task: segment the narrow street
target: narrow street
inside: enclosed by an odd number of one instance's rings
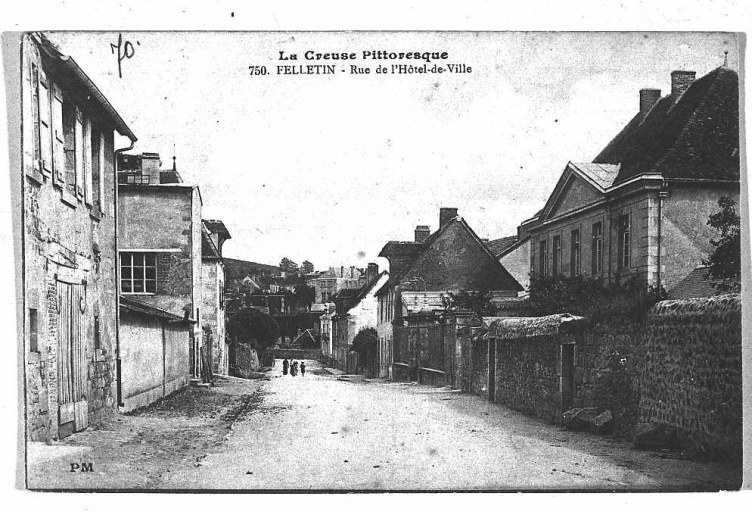
[[[444,388],[331,376],[315,361],[307,361],[308,371],[305,377],[282,376],[279,363],[267,380],[226,380],[197,397],[205,404],[185,411],[190,401],[176,396],[134,415],[116,417],[104,427],[77,434],[48,450],[45,460],[37,459],[30,465],[30,487],[192,489],[284,489],[339,490],[478,489],[707,490],[738,486],[740,476],[724,465],[681,460],[674,454],[638,451],[629,444],[584,433],[569,432],[473,396]],[[93,461],[93,473],[70,472],[70,463],[78,460]]]

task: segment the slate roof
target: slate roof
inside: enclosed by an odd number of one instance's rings
[[[516,234],[512,236],[504,237],[497,239],[489,241],[485,243],[489,250],[498,258],[518,241]]]
[[[619,173],[620,165],[593,163],[576,163],[570,162],[569,165],[591,180],[602,189],[604,190],[612,186]]]
[[[739,180],[739,103],[738,76],[735,71],[722,66],[693,82],[676,103],[671,95],[661,98],[646,115],[638,113],[595,159],[594,163],[622,165],[614,184],[619,184],[642,173],[660,173],[667,179],[690,179]]]
[[[202,221],[211,234],[217,233],[223,236],[223,238],[228,239],[232,238],[228,230],[224,224],[222,220],[204,219]]]
[[[708,267],[703,266],[699,266],[686,276],[669,291],[669,299],[686,299],[695,298],[708,297],[718,294],[713,286],[714,281],[707,278]]]
[[[395,283],[399,283],[404,276],[411,270],[413,266],[423,253],[427,251],[431,246],[444,232],[449,226],[456,222],[462,225],[476,242],[487,254],[492,259],[499,265],[505,277],[515,284],[519,292],[524,289],[509,272],[498,261],[497,257],[467,223],[461,216],[456,216],[448,221],[435,232],[429,235],[424,242],[400,242],[390,241],[384,246],[378,256],[390,259],[396,255],[409,259],[400,272],[390,274],[390,282]]]

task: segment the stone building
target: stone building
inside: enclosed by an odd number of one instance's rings
[[[672,91],[662,98],[659,89],[640,90],[639,112],[591,163],[568,163],[543,209],[518,227],[518,237],[530,239],[530,268],[533,275],[587,276],[614,282],[635,278],[649,286],[661,286],[669,291],[700,264],[712,251],[710,240],[718,235],[707,224],[708,216],[719,210],[718,199],[723,196],[739,199],[739,106],[737,73],[723,65],[697,80],[693,71],[675,71],[671,74]]]
[[[6,62],[7,69],[20,69],[20,97],[13,104],[19,107],[21,155],[17,190],[21,191],[22,210],[15,228],[19,236],[20,256],[17,260],[22,284],[22,310],[26,438],[33,441],[57,439],[86,428],[89,423],[116,410],[118,399],[116,380],[119,348],[117,331],[115,158],[116,148],[115,132],[129,139],[131,147],[137,138],[118,113],[72,57],[63,54],[41,34],[19,35],[20,52],[7,52],[6,57],[19,60]]]
[[[347,267],[341,266],[339,267],[331,267],[325,272],[321,274],[317,277],[308,281],[308,285],[313,287],[315,291],[315,304],[322,304],[332,302],[335,295],[340,291],[346,289],[359,289],[366,283],[359,268],[353,266]]]
[[[202,260],[203,226],[201,216],[202,200],[199,188],[182,182],[173,162],[173,171],[159,173],[160,179],[165,174],[167,183],[144,177],[157,175],[149,169],[155,154],[147,153],[145,158],[141,155],[119,155],[121,161],[129,160],[128,166],[118,172],[119,241],[120,265],[119,271],[120,293],[131,300],[195,322],[186,336],[184,348],[187,352],[189,364],[185,369],[185,379],[204,377],[209,373],[211,355],[203,344],[203,317]]]
[[[382,249],[379,256],[387,258],[390,264],[389,282],[377,292],[379,314],[376,329],[379,334],[379,346],[380,374],[385,377],[389,374],[396,348],[394,344],[394,326],[403,324],[415,312],[421,316],[446,309],[442,298],[452,292],[492,292],[495,300],[516,299],[522,287],[500,263],[497,258],[457,212],[457,208],[440,208],[439,229],[431,235],[428,226],[418,226],[415,231],[415,240],[410,242],[388,242]]]
[[[208,338],[205,342],[207,346],[211,346],[212,360],[212,371],[224,375],[228,375],[229,369],[229,348],[225,334],[225,321],[226,323],[224,293],[225,281],[225,267],[222,252],[224,242],[231,238],[228,230],[221,220],[203,220],[202,253],[202,281],[203,291],[202,326]]]

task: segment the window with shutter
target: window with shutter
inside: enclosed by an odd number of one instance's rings
[[[40,149],[40,168],[44,174],[50,176],[52,171],[52,142],[50,89],[50,84],[44,72],[40,67],[39,72],[39,86],[38,90],[39,102],[39,127]]]
[[[64,101],[62,105],[63,147],[64,160],[63,165],[65,171],[62,198],[65,202],[72,206],[76,207],[76,189],[77,185],[76,162],[76,117],[75,106],[68,101]]]
[[[84,195],[86,204],[90,206],[93,204],[93,176],[92,163],[93,159],[92,150],[92,125],[90,119],[85,118],[83,124],[83,163],[85,183]]]
[[[91,185],[90,200],[93,207],[92,214],[98,214],[100,210],[100,179],[101,174],[100,167],[100,145],[101,139],[99,130],[93,124],[89,123],[90,129],[89,145],[90,147],[90,171]]]
[[[23,124],[23,148],[25,164],[25,174],[40,186],[43,182],[43,176],[41,172],[39,160],[40,156],[39,137],[39,107],[38,84],[38,67],[33,63],[29,64],[28,86],[24,92],[24,110],[25,122]]]
[[[63,97],[61,89],[54,82],[52,85],[52,117],[53,139],[53,169],[54,183],[58,185],[64,184],[65,174],[65,147],[63,125]]]
[[[100,211],[100,215],[104,217],[105,205],[104,207],[105,196],[104,192],[105,174],[105,147],[106,149],[104,134],[100,133],[98,144],[99,149],[98,156],[98,165],[100,178],[99,183],[99,202],[98,206]]]
[[[76,195],[80,200],[83,199],[84,191],[84,175],[85,171],[84,154],[83,114],[77,106],[75,112],[75,140],[74,140],[76,188]]]

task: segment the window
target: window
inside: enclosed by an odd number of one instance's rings
[[[69,102],[63,102],[62,110],[63,137],[65,160],[64,165],[65,173],[64,178],[65,182],[65,186],[69,192],[75,195],[77,183],[76,178],[76,141],[75,134],[76,118],[75,107]]]
[[[121,292],[126,293],[156,293],[156,254],[152,253],[121,253]]]
[[[560,273],[561,251],[561,236],[557,235],[552,238],[552,254],[553,258],[552,263],[552,276],[556,276]]]
[[[547,242],[544,240],[539,242],[539,270],[541,276],[546,276],[548,273],[547,263],[548,261],[547,246]]]
[[[620,261],[619,259],[620,268],[629,268],[631,265],[631,214],[622,214],[619,218],[620,237],[619,241]]]
[[[579,229],[571,230],[570,259],[570,274],[572,277],[580,275],[581,271],[581,258],[580,235]]]
[[[225,304],[225,298],[224,285],[222,281],[219,281],[219,304],[220,310],[224,310]]]
[[[31,78],[32,102],[33,144],[33,150],[35,165],[39,165],[37,163],[41,158],[40,135],[40,120],[39,112],[40,108],[39,103],[39,89],[38,85],[39,81],[39,72],[38,67],[34,64],[31,65],[32,74]]]
[[[29,344],[30,352],[39,352],[38,345],[38,313],[37,309],[29,308]]]
[[[602,272],[602,248],[603,250],[602,241],[602,222],[593,223],[592,230],[592,273],[594,276]]]

